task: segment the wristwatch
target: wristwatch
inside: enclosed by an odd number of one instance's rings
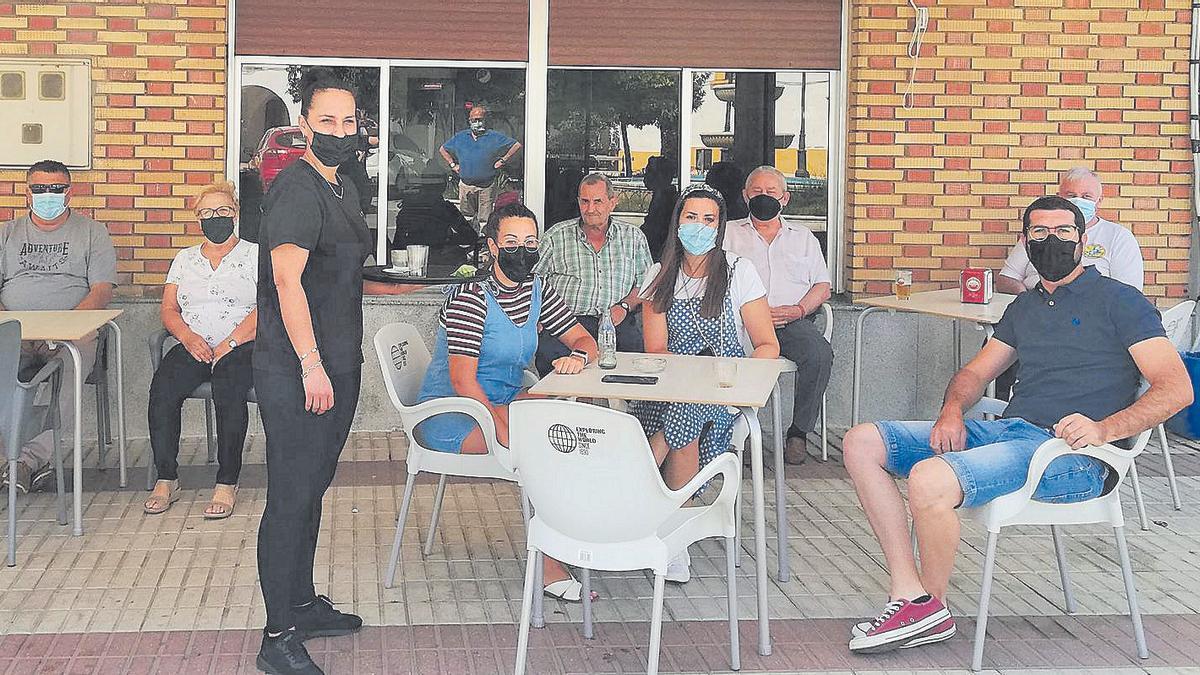
[[[238,342],[234,339],[229,339],[227,344],[228,344],[231,349],[233,349],[237,347],[238,346]]]
[[[631,309],[629,304],[623,300],[619,302],[618,301],[617,305],[625,310],[627,314],[630,313]]]

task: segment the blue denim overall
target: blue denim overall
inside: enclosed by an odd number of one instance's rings
[[[486,285],[483,290],[487,305],[487,310],[476,376],[488,399],[495,405],[507,405],[515,399],[520,391],[524,369],[533,359],[538,343],[537,325],[540,317],[542,280],[535,278],[529,316],[523,326],[517,326],[502,309]],[[461,451],[462,443],[477,426],[473,418],[461,413],[445,413],[430,418],[417,425],[414,433],[419,443],[432,450],[456,453]],[[426,373],[417,402],[458,395],[450,381],[446,328],[440,327],[436,337],[435,353]]]
[[[677,450],[700,438],[699,460],[701,468],[718,455],[728,450],[733,424],[738,414],[721,405],[667,402],[637,402],[632,411],[649,437],[662,430],[670,450]],[[745,357],[735,326],[732,301],[727,293],[721,314],[711,319],[700,316],[702,298],[675,299],[667,313],[667,349],[669,353],[693,355],[701,353],[707,346],[716,357]]]

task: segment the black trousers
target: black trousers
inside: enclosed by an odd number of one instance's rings
[[[213,367],[194,358],[183,345],[177,345],[165,355],[153,377],[149,393],[148,424],[153,455],[159,479],[175,481],[178,477],[178,456],[180,440],[182,406],[190,394],[203,382],[211,382],[216,417],[217,455],[219,466],[216,483],[237,485],[242,463],[243,448],[249,422],[247,394],[253,384],[252,361],[253,342],[237,346]]]
[[[538,348],[535,357],[535,366],[540,376],[545,376],[553,370],[553,361],[569,354],[570,350],[557,338],[544,331],[539,334]],[[644,348],[640,313],[628,315],[616,328],[617,340],[617,350],[625,352],[642,352]],[[599,317],[577,314],[576,319],[594,338],[598,338]]]
[[[817,328],[812,317],[803,317],[776,329],[781,355],[796,363],[793,418],[791,427],[788,432],[789,437],[813,431],[820,408],[822,397],[829,382],[833,357],[831,346]]]
[[[274,633],[294,626],[291,615],[293,607],[310,603],[316,595],[313,583],[313,565],[320,523],[323,496],[334,478],[339,456],[349,433],[359,396],[361,372],[358,368],[352,371],[330,375],[334,393],[334,407],[320,416],[304,411],[305,394],[299,374],[254,370],[255,388],[266,437],[267,498],[258,536],[258,569],[267,615],[267,630]]]

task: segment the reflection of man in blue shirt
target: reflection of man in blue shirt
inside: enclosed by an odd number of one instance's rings
[[[459,209],[468,222],[474,222],[477,216],[480,227],[486,222],[491,213],[494,196],[492,187],[497,171],[507,164],[521,148],[520,143],[502,133],[487,129],[486,119],[487,111],[483,106],[474,106],[469,113],[469,129],[460,131],[442,145],[439,151],[449,166],[459,177]]]

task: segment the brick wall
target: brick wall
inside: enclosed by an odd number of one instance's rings
[[[949,285],[966,264],[998,269],[1020,230],[1020,211],[1036,197],[1053,192],[1061,171],[1083,165],[1100,173],[1106,185],[1100,215],[1131,228],[1141,244],[1146,264],[1146,293],[1165,305],[1186,294],[1192,170],[1188,139],[1188,70],[1190,3],[1177,0],[917,0],[930,9],[930,22],[921,53],[914,106],[906,111],[900,102],[911,61],[906,54],[914,18],[906,0],[854,1],[851,20],[849,154],[850,290],[855,293],[888,293],[895,269],[912,269],[918,289]]]
[[[224,174],[226,12],[224,0],[104,0],[17,4],[0,1],[0,54],[7,56],[42,57],[90,57],[92,66],[95,123],[92,170],[74,171],[72,206],[108,225],[118,252],[119,295],[152,295],[158,292],[176,250],[199,241],[199,227],[187,205],[187,197]],[[0,222],[25,211],[24,171],[0,169]]]

